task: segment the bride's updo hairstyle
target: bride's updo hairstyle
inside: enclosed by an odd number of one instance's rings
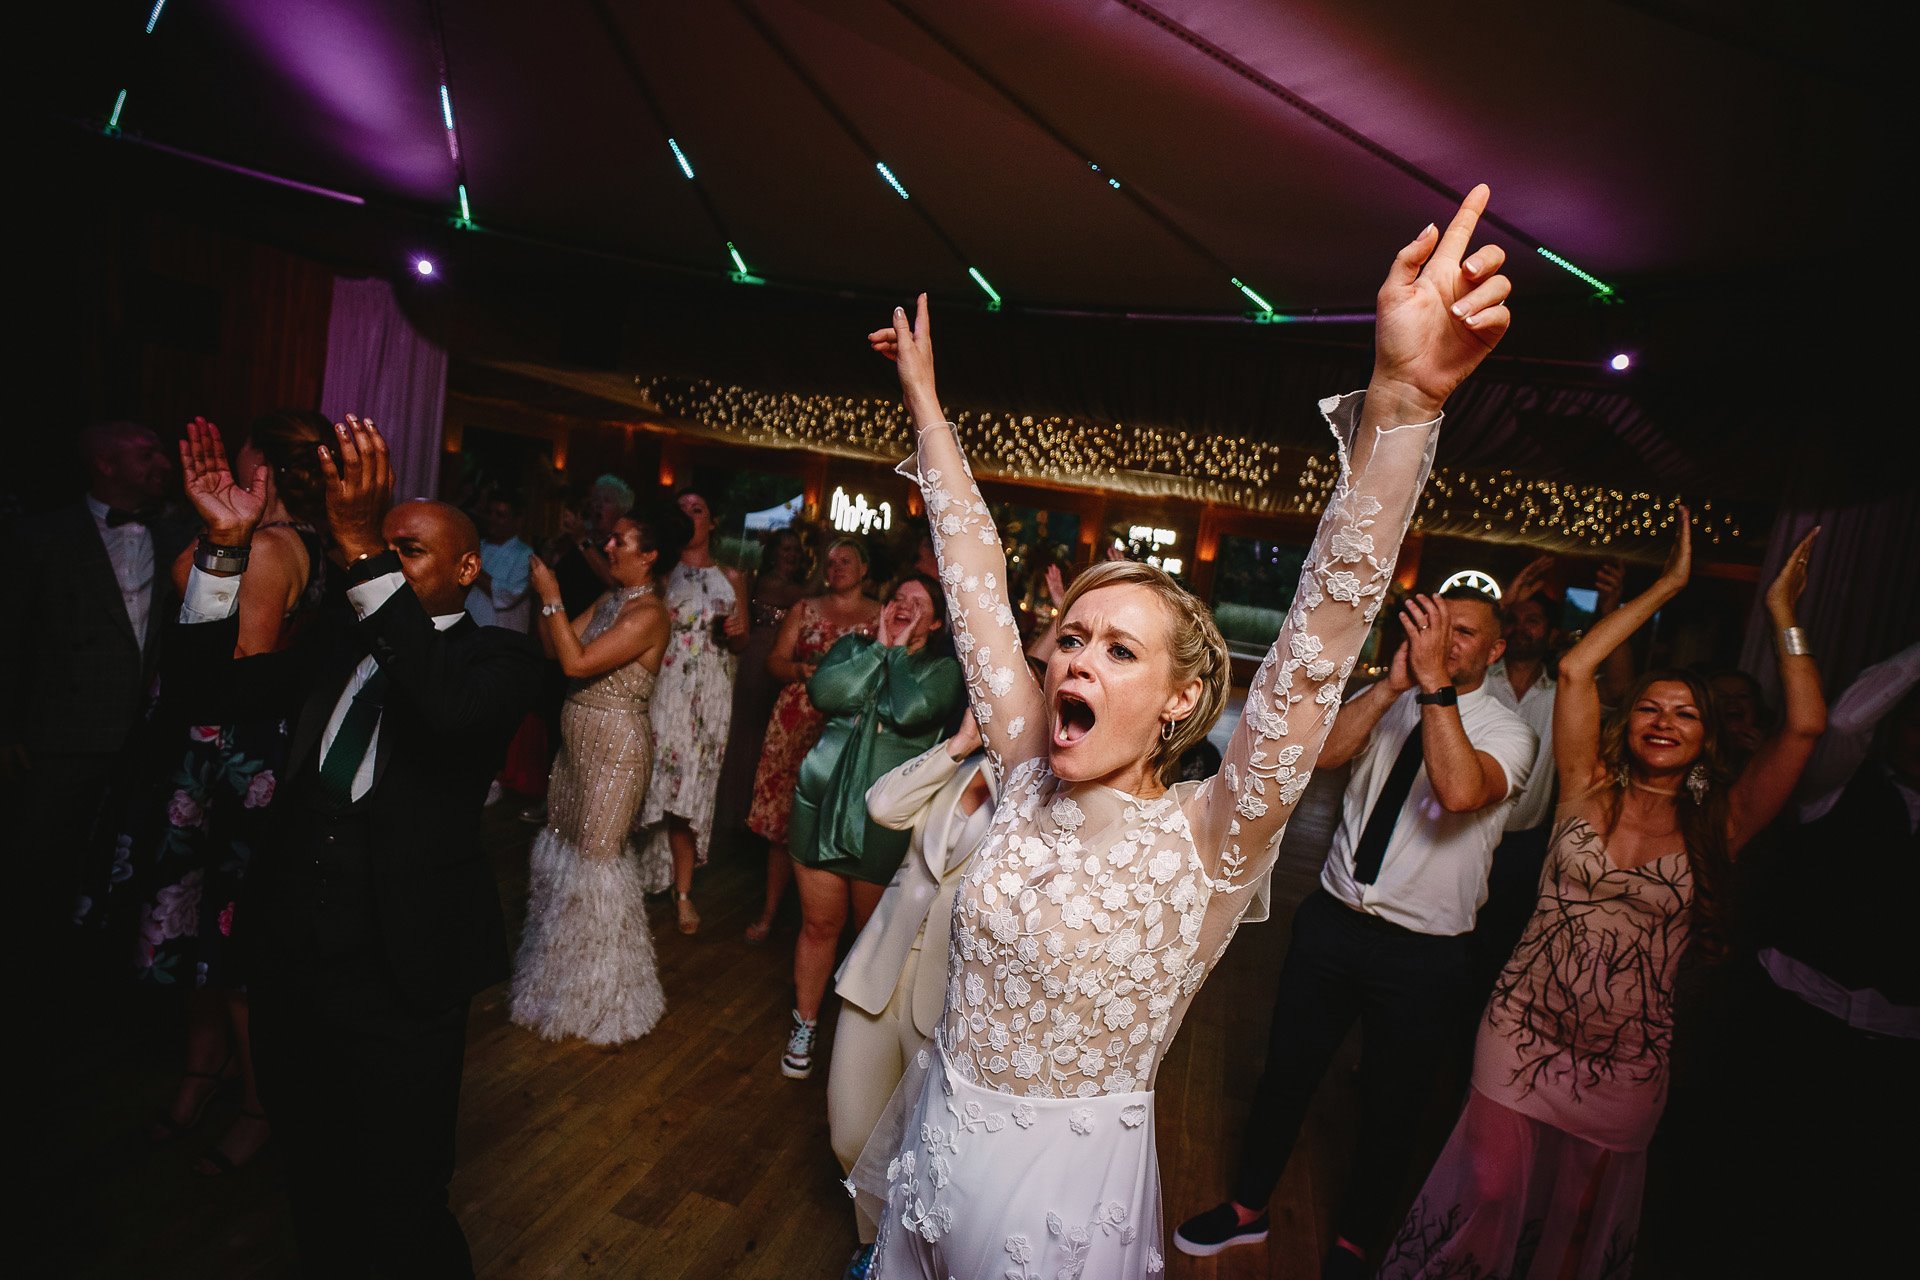
[[[1197,677],[1201,688],[1193,709],[1170,736],[1157,739],[1150,757],[1165,784],[1173,783],[1179,759],[1210,732],[1225,707],[1231,683],[1230,653],[1208,607],[1161,569],[1143,562],[1103,561],[1081,572],[1070,584],[1060,609],[1063,620],[1082,596],[1106,586],[1133,585],[1145,587],[1161,602],[1168,616],[1168,634],[1173,683],[1177,686]]]

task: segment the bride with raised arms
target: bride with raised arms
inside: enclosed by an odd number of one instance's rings
[[[1164,1271],[1152,1086],[1169,1041],[1271,867],[1278,841],[1339,707],[1343,687],[1391,580],[1395,558],[1431,464],[1444,401],[1502,337],[1510,322],[1501,248],[1467,249],[1489,193],[1476,187],[1443,234],[1431,225],[1398,254],[1377,299],[1376,362],[1367,391],[1321,402],[1343,465],[1279,634],[1255,677],[1218,774],[1168,787],[1174,764],[1216,721],[1230,688],[1229,653],[1205,606],[1155,567],[1125,561],[1096,564],[1072,583],[1043,687],[1029,674],[1007,595],[1005,562],[995,529],[936,393],[927,299],[869,336],[873,348],[896,362],[918,446],[900,470],[922,486],[956,644],[975,714],[1005,787],[992,824],[955,899],[946,1006],[938,1034],[918,1056],[851,1181],[883,1224],[872,1276],[968,1280],[1147,1277]]]

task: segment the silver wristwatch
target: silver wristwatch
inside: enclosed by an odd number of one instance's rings
[[[195,566],[205,572],[224,575],[240,574],[246,569],[250,554],[250,545],[227,546],[214,543],[203,535],[198,541],[194,558]]]

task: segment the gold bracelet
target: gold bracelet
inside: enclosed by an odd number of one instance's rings
[[[1796,625],[1782,629],[1780,633],[1781,646],[1788,656],[1812,656],[1804,629]]]

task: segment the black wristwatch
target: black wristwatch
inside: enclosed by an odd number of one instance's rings
[[[1458,694],[1455,686],[1447,685],[1439,688],[1431,693],[1421,693],[1416,695],[1416,703],[1422,705],[1456,706],[1458,701]]]

